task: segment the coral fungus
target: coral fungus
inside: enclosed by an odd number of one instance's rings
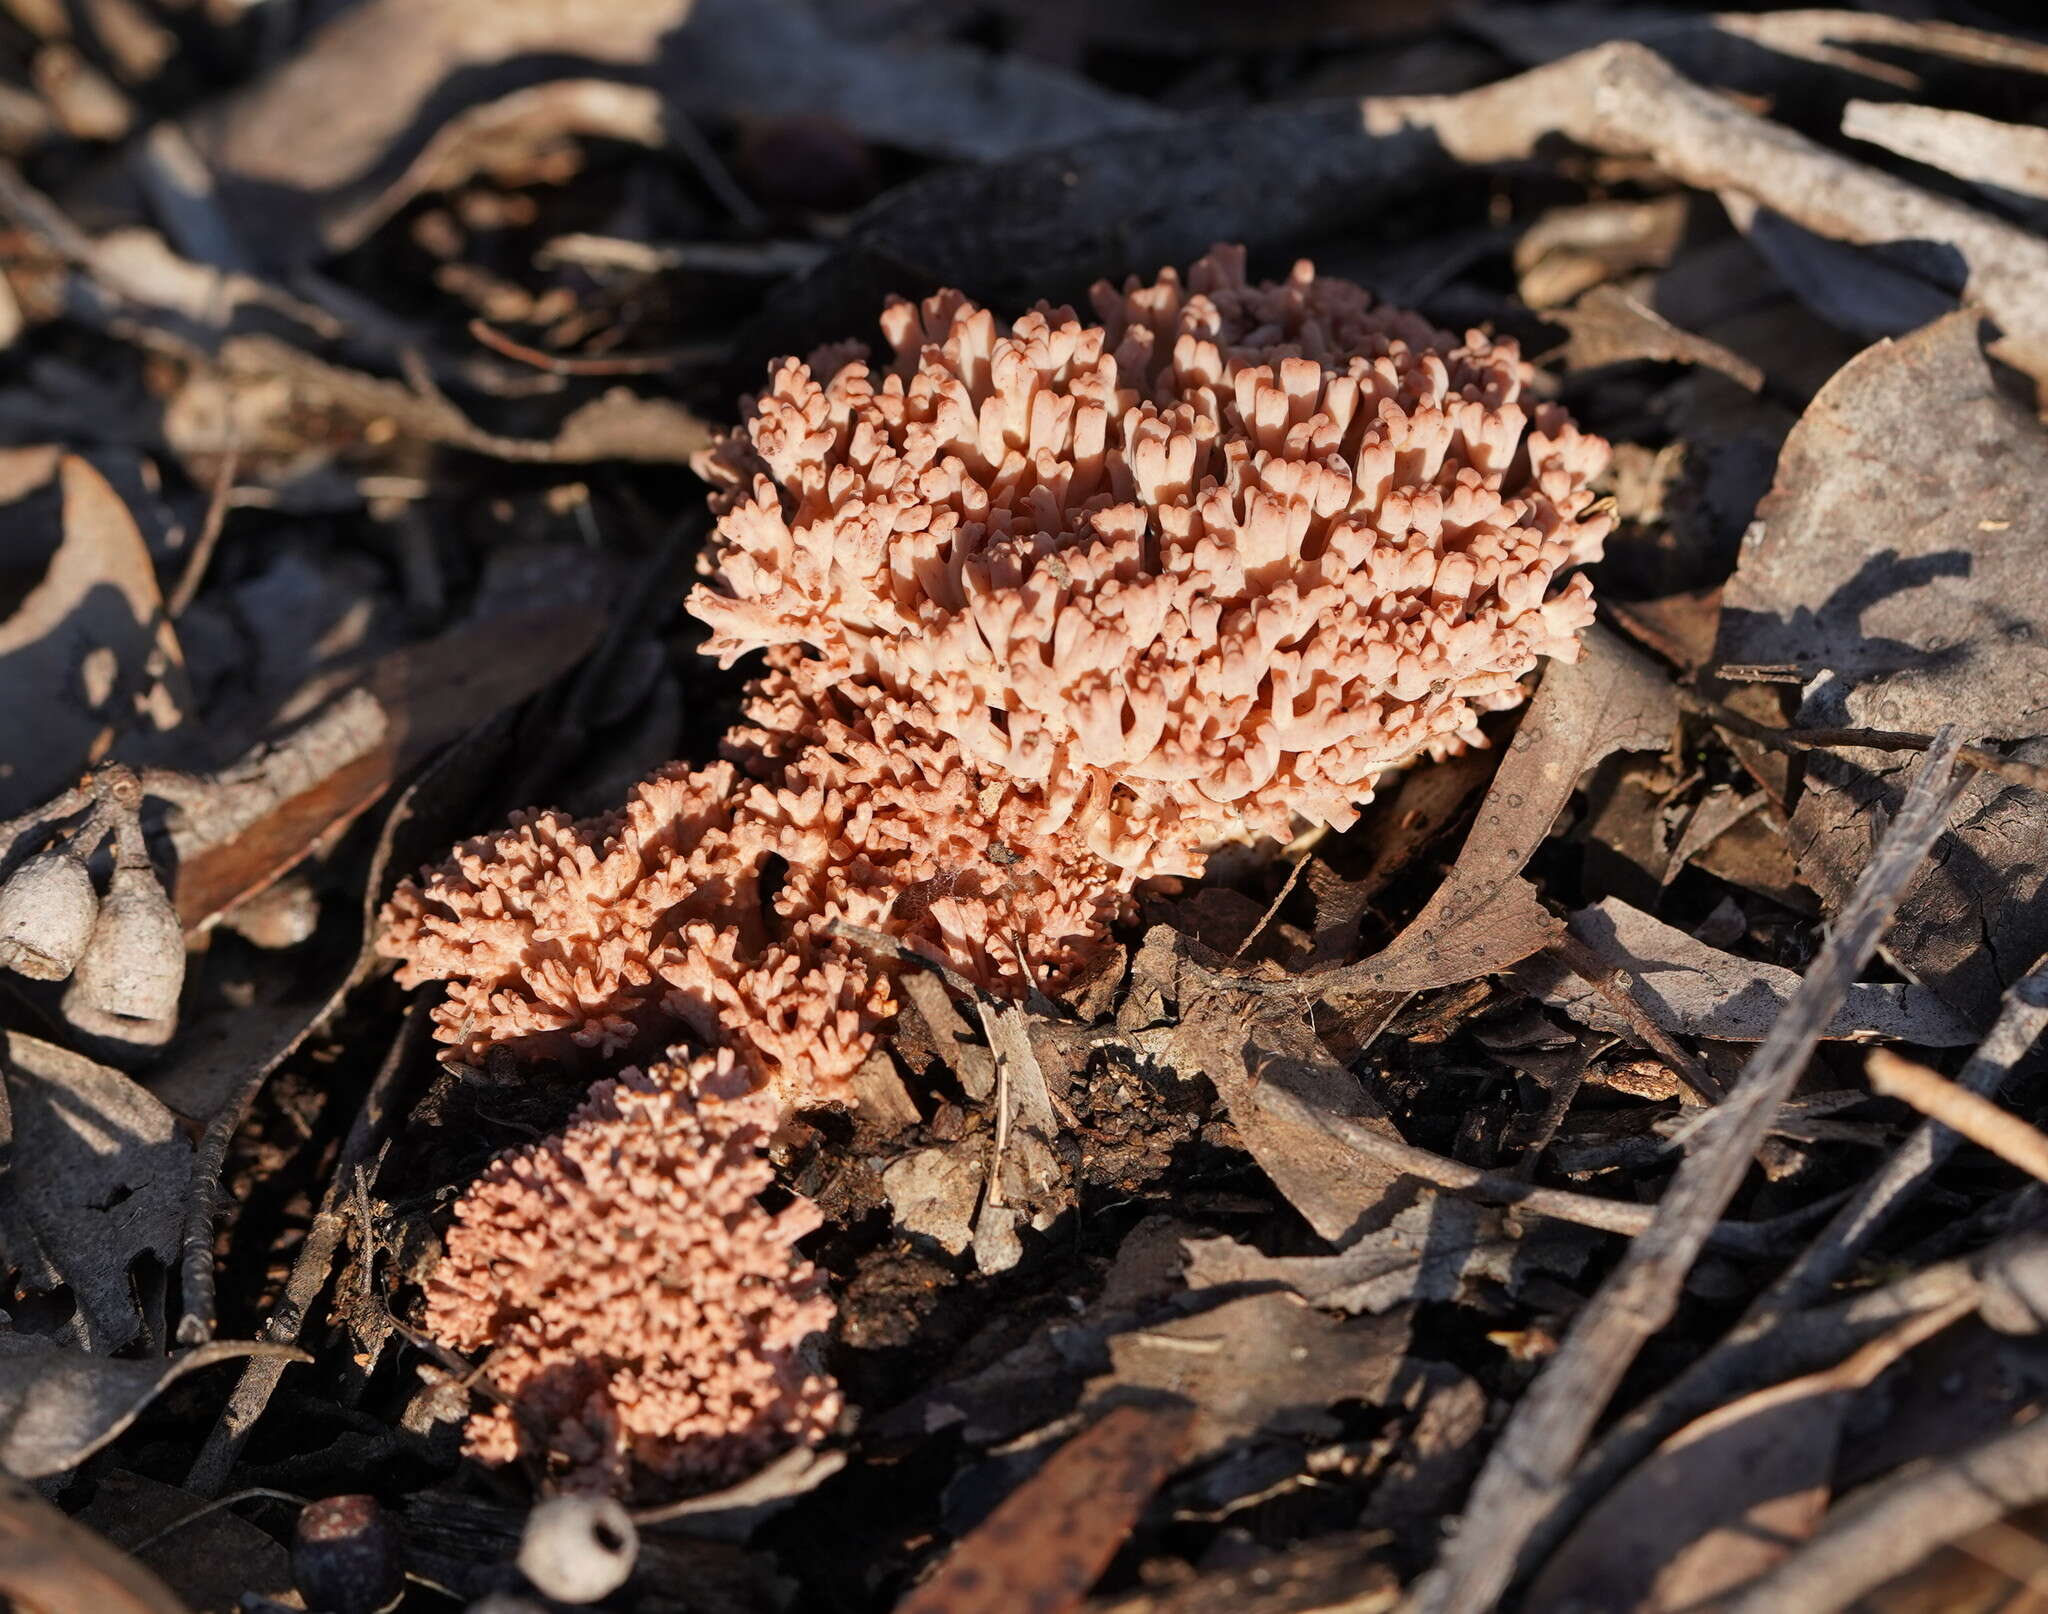
[[[1349,822],[1386,769],[1481,741],[1479,715],[1514,704],[1539,655],[1573,656],[1592,603],[1570,566],[1596,555],[1607,527],[1589,487],[1607,452],[1551,405],[1523,403],[1531,373],[1510,343],[1447,334],[1303,263],[1282,283],[1250,284],[1239,250],[1219,249],[1180,278],[1095,290],[1096,322],[1042,307],[1008,329],[954,292],[884,314],[896,364],[882,373],[844,350],[779,365],[743,425],[707,456],[719,533],[691,608],[712,627],[711,653],[769,652],[719,764],[659,771],[617,812],[586,821],[528,814],[397,891],[380,940],[408,983],[447,980],[437,1031],[470,1053],[609,1057],[690,1030],[718,1054],[601,1084],[561,1137],[504,1158],[465,1195],[427,1306],[431,1332],[461,1349],[495,1346],[481,1371],[501,1400],[472,1421],[471,1450],[492,1461],[541,1450],[572,1484],[616,1490],[722,1479],[831,1425],[838,1397],[797,1351],[830,1310],[790,1242],[812,1224],[808,1206],[767,1214],[759,1139],[785,1110],[842,1102],[893,1003],[887,966],[844,928],[879,932],[1005,996],[1060,983],[1092,960],[1141,879],[1196,872],[1223,843]]]
[[[741,1478],[780,1451],[825,1438],[842,1403],[835,1385],[807,1362],[803,1342],[829,1324],[832,1308],[820,1276],[792,1247],[819,1219],[807,1200],[771,1214],[755,1198],[773,1177],[760,1146],[777,1113],[769,1096],[753,1093],[728,1053],[600,1082],[560,1136],[501,1157],[461,1198],[444,1259],[429,1280],[426,1325],[437,1338],[463,1351],[490,1348],[480,1371],[494,1399],[470,1419],[467,1447],[486,1462],[536,1457],[571,1488],[657,1495]]]
[[[1588,486],[1608,452],[1554,406],[1522,402],[1530,372],[1511,342],[1455,337],[1302,264],[1282,283],[1248,283],[1241,249],[1218,249],[1181,278],[1094,290],[1096,325],[1065,308],[1039,308],[1001,333],[992,315],[954,292],[890,307],[882,321],[897,360],[881,374],[863,360],[783,361],[742,425],[701,466],[723,491],[711,580],[690,599],[723,659],[760,646],[803,646],[832,676],[917,694],[975,767],[1087,799],[1086,836],[1100,855],[1139,874],[1200,871],[1200,845],[1351,820],[1383,771],[1479,740],[1478,715],[1520,700],[1519,678],[1544,654],[1570,658],[1592,607],[1583,579],[1557,586],[1563,569],[1597,554],[1608,525]]]
[[[763,678],[726,747],[738,764],[667,768],[639,784],[624,810],[576,822],[551,813],[521,815],[505,833],[464,843],[443,866],[399,887],[386,911],[379,946],[403,961],[402,983],[447,980],[447,997],[433,1012],[438,1035],[476,1057],[497,1046],[526,1057],[610,1056],[688,1028],[709,1043],[730,1047],[792,1107],[838,1102],[894,1003],[876,959],[833,933],[835,920],[888,935],[997,991],[1055,985],[1090,959],[1124,904],[1130,880],[1088,852],[1063,826],[1073,811],[1040,788],[975,774],[918,703],[858,685],[829,691],[797,671]]]

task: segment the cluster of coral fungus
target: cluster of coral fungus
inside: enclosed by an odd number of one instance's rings
[[[1284,282],[1248,282],[1240,250],[1218,249],[1181,277],[1094,289],[1096,322],[1043,306],[1008,328],[954,292],[885,312],[893,365],[844,349],[781,363],[743,421],[702,463],[719,517],[705,582],[689,600],[721,659],[765,649],[768,663],[718,764],[658,772],[618,811],[586,822],[526,814],[396,894],[383,938],[408,984],[445,980],[438,1034],[463,1049],[578,1062],[658,1049],[681,1036],[724,1051],[772,1109],[841,1104],[895,1001],[876,933],[1004,995],[1060,984],[1097,954],[1140,880],[1198,873],[1216,846],[1350,823],[1385,771],[1480,741],[1479,716],[1514,704],[1539,656],[1572,657],[1592,604],[1572,565],[1596,557],[1607,527],[1589,487],[1608,451],[1552,406],[1522,401],[1531,373],[1510,343],[1450,335],[1300,264]],[[494,1340],[501,1403],[471,1429],[476,1453],[502,1460],[533,1438],[585,1480],[706,1478],[826,1424],[830,1385],[794,1366],[789,1330],[823,1305],[781,1232],[701,1239],[667,1216],[745,1223],[745,1148],[693,1109],[702,1061],[667,1065],[652,1088],[615,1087],[555,1142],[502,1163],[466,1196],[429,1326],[464,1349]],[[621,1311],[669,1304],[645,1276],[739,1260],[778,1297],[755,1324],[705,1331],[683,1320],[621,1328]],[[607,1250],[535,1277],[548,1225],[572,1202]],[[669,1148],[718,1158],[717,1187],[696,1166],[656,1169]],[[730,1388],[735,1348],[760,1355],[744,1396]],[[627,1212],[633,1182],[668,1209]],[[642,1287],[581,1287],[634,1270]]]

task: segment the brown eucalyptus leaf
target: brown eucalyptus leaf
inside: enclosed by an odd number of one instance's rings
[[[1247,1296],[1198,1313],[1118,1335],[1109,1340],[1112,1370],[1089,1384],[1091,1405],[1153,1404],[1170,1397],[1191,1405],[1197,1415],[1190,1438],[1189,1456],[1208,1456],[1241,1439],[1264,1434],[1329,1437],[1340,1427],[1328,1409],[1340,1401],[1380,1402],[1393,1386],[1407,1356],[1411,1316],[1407,1307],[1376,1316],[1337,1320],[1292,1293],[1276,1292]]]
[[[36,692],[36,698],[0,701],[0,820],[25,810],[70,785],[91,760],[94,745],[111,721],[131,715],[139,697],[148,696],[152,670],[166,671],[180,659],[147,547],[124,501],[96,468],[81,457],[66,454],[57,468],[61,505],[61,537],[38,582],[0,624],[0,690]],[[160,728],[176,723],[177,709],[160,694],[147,701],[145,713]]]
[[[978,1614],[985,1609],[1030,1610],[1034,1614],[1058,1614],[1076,1607],[1117,1551],[1155,1490],[1184,1459],[1195,1416],[1186,1406],[1156,1405],[1116,1406],[1067,1443],[960,1542],[935,1573],[897,1605],[896,1614]]]
[[[1456,984],[1503,969],[1551,944],[1561,928],[1521,873],[1588,769],[1616,751],[1661,749],[1668,744],[1678,719],[1670,681],[1647,657],[1598,626],[1587,633],[1578,663],[1551,664],[1507,751],[1451,873],[1418,916],[1386,948],[1356,964],[1312,977],[1321,988],[1417,991]]]
[[[0,1593],[12,1608],[31,1614],[190,1614],[185,1604],[153,1574],[91,1530],[73,1520],[29,1486],[9,1474],[0,1474]],[[4,1354],[0,1354],[0,1378],[4,1378]]]
[[[4,1193],[0,1193],[0,1248],[19,1288],[34,1292],[69,1291],[76,1309],[56,1336],[86,1350],[111,1353],[135,1340],[146,1328],[145,1312],[136,1295],[137,1264],[146,1256],[158,1263],[157,1275],[177,1257],[193,1149],[172,1111],[123,1073],[18,1031],[0,1034],[0,1072],[5,1091]]]
[[[1964,312],[1863,352],[1824,387],[1785,443],[1775,485],[1724,596],[1719,655],[1723,661],[1795,663],[1807,675],[1797,719],[1803,724],[1928,732],[1953,721],[1972,739],[2019,741],[2021,759],[2048,759],[2048,571],[2038,559],[2048,545],[2048,431],[2000,385],[1979,343],[1980,316]],[[1955,829],[1909,887],[1886,945],[1889,956],[1975,1021],[1989,1020],[2004,987],[2048,947],[2048,821],[2039,794],[1980,773],[1954,814]],[[1880,816],[1894,806],[1911,758],[1849,750],[1814,755],[1788,837],[1801,874],[1830,909],[1843,899],[1869,857]]]
[[[265,1354],[292,1361],[311,1360],[302,1351],[275,1344],[215,1341],[167,1357],[142,1360],[100,1357],[50,1340],[0,1331],[0,1469],[30,1480],[65,1473],[124,1431],[166,1385],[188,1372],[220,1362]]]
[[[1814,1530],[1826,1512],[1844,1418],[1857,1392],[1912,1349],[1971,1308],[1968,1299],[1918,1316],[1862,1347],[1838,1366],[1748,1395],[1681,1429],[1606,1495],[1546,1564],[1525,1601],[1530,1614],[1561,1614],[1581,1608],[1663,1614],[1701,1608],[1773,1566]]]
[[[1626,973],[1635,1002],[1666,1032],[1732,1042],[1761,1042],[1794,992],[1801,978],[1794,970],[1737,956],[1710,946],[1612,896],[1571,916],[1571,930],[1604,962]],[[1977,1030],[1930,989],[1910,983],[1860,983],[1853,986],[1821,1035],[1831,1039],[1896,1040],[1928,1047],[1965,1046],[1978,1041]],[[1548,957],[1537,957],[1517,966],[1513,979],[1521,988],[1596,1030],[1626,1036],[1630,1025],[1591,984]]]
[[[208,1501],[193,1492],[118,1468],[97,1477],[91,1502],[76,1514],[77,1521],[102,1533],[113,1546],[134,1552],[142,1566],[159,1577],[198,1614],[240,1614],[242,1593],[251,1592],[277,1599],[292,1596],[293,1584],[288,1550],[260,1526],[224,1508],[194,1516]],[[137,1552],[137,1544],[156,1538]]]

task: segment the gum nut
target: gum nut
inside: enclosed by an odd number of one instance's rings
[[[518,1567],[541,1594],[565,1603],[586,1604],[605,1597],[625,1583],[632,1571],[637,1553],[637,1532],[625,1508],[614,1498],[562,1494],[539,1503],[528,1516],[517,1560]]]
[[[99,910],[99,900],[84,862],[68,851],[50,851],[28,859],[0,886],[0,966],[38,980],[62,980],[72,973],[87,950]]]
[[[394,1604],[406,1587],[401,1536],[375,1498],[360,1494],[345,1494],[312,1502],[301,1511],[295,1527],[291,1559],[294,1582],[310,1608],[333,1614],[373,1614]]]
[[[175,911],[151,870],[118,867],[83,958],[79,961],[65,999],[67,1013],[74,1004],[119,1020],[160,1021],[175,1017],[184,977],[186,958],[182,929]]]

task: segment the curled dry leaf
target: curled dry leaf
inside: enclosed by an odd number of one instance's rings
[[[1980,316],[1965,312],[1864,352],[1824,387],[1785,443],[1775,484],[1724,596],[1719,655],[1725,661],[1794,663],[1804,675],[1799,722],[1925,732],[1954,721],[1972,738],[2025,742],[2015,754],[2031,761],[2048,757],[2048,588],[2038,559],[2048,540],[2048,438],[2026,407],[2003,391],[1979,344]],[[1980,773],[1959,807],[1947,854],[1925,866],[1908,890],[1886,950],[1972,1020],[1988,1021],[2005,986],[2048,946],[2048,822],[2038,794]],[[1790,831],[1801,877],[1836,908],[1871,855],[1879,807],[1890,810],[1908,759],[1850,750],[1812,757]],[[1899,463],[1900,444],[1915,444],[1911,467]]]
[[[270,1356],[289,1361],[311,1360],[302,1352],[287,1347],[254,1343],[216,1341],[163,1358],[144,1360],[99,1357],[49,1340],[0,1331],[0,1468],[23,1478],[41,1478],[66,1473],[123,1432],[167,1384],[188,1372],[220,1362],[254,1356]]]
[[[1562,929],[1521,873],[1587,769],[1615,751],[1663,749],[1676,728],[1677,710],[1668,678],[1645,656],[1597,626],[1586,634],[1579,663],[1550,665],[1530,711],[1524,716],[1451,873],[1421,912],[1388,946],[1357,964],[1309,978],[1319,988],[1415,991],[1456,984],[1508,967],[1551,943]]]
[[[97,1353],[117,1351],[151,1328],[149,1314],[161,1315],[161,1274],[177,1257],[193,1151],[173,1112],[123,1073],[23,1033],[0,1033],[0,1077],[4,1077],[5,1194],[0,1194],[0,1242],[17,1287],[34,1293],[68,1289],[76,1310],[55,1336]]]

